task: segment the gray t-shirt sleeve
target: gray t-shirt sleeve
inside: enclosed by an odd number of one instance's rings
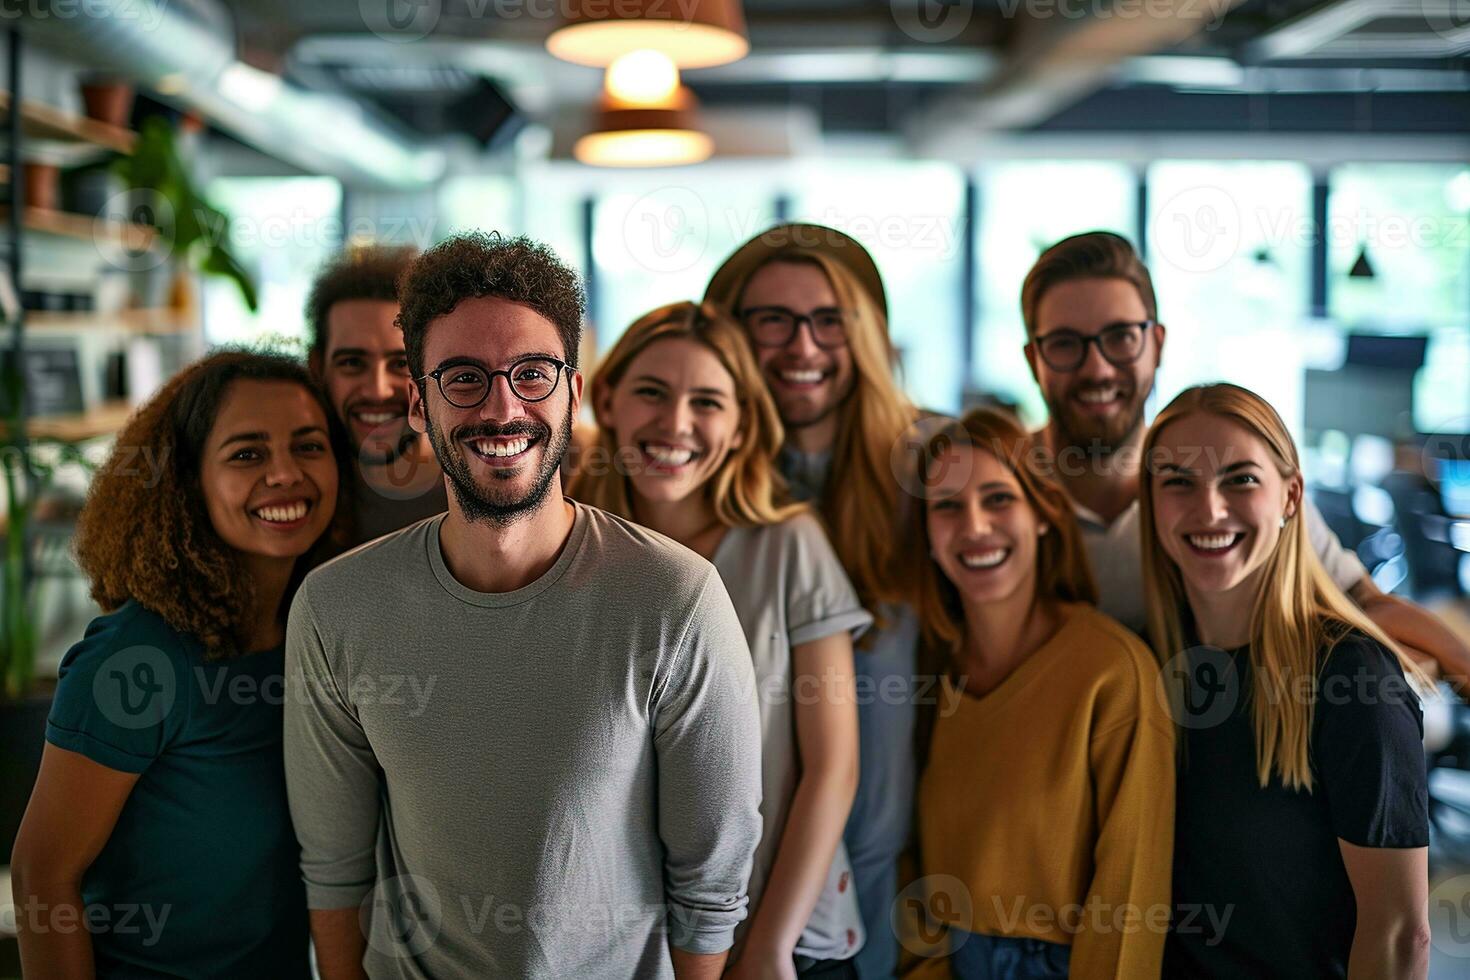
[[[330,662],[304,587],[294,598],[288,620],[286,646],[286,703],[284,713],[284,760],[290,810],[302,853],[301,862],[309,909],[338,909],[358,906],[374,886],[376,875],[375,847],[380,811],[380,768],[356,715],[344,693],[350,679],[338,676]]]
[[[759,715],[751,658],[740,622],[717,573],[712,568],[655,695],[654,724],[657,765],[659,835],[665,847],[665,883],[671,946],[693,954],[725,952],[732,944],[735,927],[747,914],[747,884],[760,834],[761,769]]]
[[[1343,547],[1338,538],[1327,525],[1320,512],[1308,496],[1304,495],[1302,509],[1311,546],[1317,554],[1329,576],[1345,592],[1349,592],[1367,572],[1364,566],[1355,553]]]
[[[787,553],[786,585],[788,637],[792,647],[849,630],[854,640],[860,637],[872,623],[872,616],[864,609],[847,575],[820,522],[810,515],[802,515],[788,522],[793,536],[792,546]]]

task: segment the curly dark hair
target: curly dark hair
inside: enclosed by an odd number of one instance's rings
[[[307,303],[308,349],[312,355],[321,355],[327,347],[329,311],[335,303],[352,300],[371,300],[396,301],[398,282],[417,256],[417,250],[411,246],[368,245],[343,251],[320,270],[312,286]]]
[[[91,582],[91,596],[105,611],[113,611],[130,599],[161,616],[173,628],[201,640],[211,658],[238,656],[237,635],[253,604],[253,586],[238,553],[219,538],[208,515],[199,480],[203,450],[229,386],[236,380],[287,381],[305,387],[323,410],[340,477],[334,523],[308,553],[298,560],[282,608],[287,608],[296,587],[309,569],[346,547],[348,540],[351,453],[345,433],[322,393],[299,362],[281,354],[231,349],[212,354],[185,368],[128,420],[104,465],[95,473],[73,540],[78,563]]]
[[[578,275],[564,264],[549,247],[523,236],[504,238],[499,235],[476,232],[451,237],[423,253],[410,267],[400,282],[398,323],[403,332],[411,373],[417,378],[424,375],[423,352],[427,326],[432,319],[450,313],[462,300],[489,295],[525,305],[554,324],[562,339],[567,363],[576,367],[586,300]]]

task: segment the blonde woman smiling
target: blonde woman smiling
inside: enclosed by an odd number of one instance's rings
[[[752,651],[762,717],[763,831],[749,885],[751,913],[739,929],[729,975],[741,977],[854,976],[851,958],[863,943],[862,922],[842,837],[858,779],[858,742],[852,642],[871,624],[818,520],[803,507],[780,503],[784,488],[773,462],[783,440],[781,423],[739,325],[706,304],[676,303],[653,311],[630,326],[593,377],[591,397],[599,427],[598,445],[584,461],[571,495],[664,533],[709,559],[723,577]]]
[[[1427,796],[1420,707],[1407,678],[1424,679],[1415,666],[1331,581],[1310,545],[1303,519],[1303,482],[1296,449],[1278,414],[1257,395],[1231,384],[1186,389],[1159,415],[1143,446],[1148,470],[1141,492],[1142,551],[1152,641],[1170,679],[1180,679],[1175,708],[1185,745],[1179,778],[1174,867],[1175,920],[1166,951],[1166,975],[1212,978],[1423,978],[1427,971]]]
[[[1136,635],[1092,606],[1096,594],[1077,521],[1060,486],[1027,463],[1034,460],[1025,431],[1007,414],[979,409],[941,428],[927,442],[921,462],[926,507],[915,519],[914,538],[930,555],[919,579],[918,601],[927,647],[943,656],[946,710],[933,723],[917,798],[919,864],[927,886],[926,905],[948,928],[948,967],[959,980],[1157,977],[1167,922],[1173,803],[1173,736],[1165,701],[1158,696],[1157,667]]]

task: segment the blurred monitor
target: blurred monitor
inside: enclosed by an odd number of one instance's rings
[[[1457,517],[1470,516],[1470,459],[1453,459],[1439,458],[1435,464],[1442,502],[1446,514]]]
[[[1320,433],[1329,430],[1338,430],[1353,436],[1371,435],[1392,441],[1413,433],[1412,419],[1414,370],[1410,369],[1389,369],[1349,364],[1337,370],[1305,370],[1304,424],[1309,431]]]
[[[1396,370],[1416,371],[1424,365],[1428,341],[1428,336],[1406,336],[1351,334],[1348,339],[1345,363],[1373,368]]]

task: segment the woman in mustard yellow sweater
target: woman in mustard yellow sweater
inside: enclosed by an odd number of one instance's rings
[[[1040,470],[1026,434],[1009,415],[979,409],[940,429],[928,442],[920,465],[925,505],[916,516],[915,539],[929,549],[917,590],[927,646],[942,658],[942,677],[918,799],[918,858],[927,928],[944,930],[936,950],[958,978],[1157,978],[1169,919],[1174,780],[1173,729],[1153,658],[1138,637],[1094,608],[1095,588],[1078,528],[1064,492]],[[917,972],[944,972],[931,960]]]

